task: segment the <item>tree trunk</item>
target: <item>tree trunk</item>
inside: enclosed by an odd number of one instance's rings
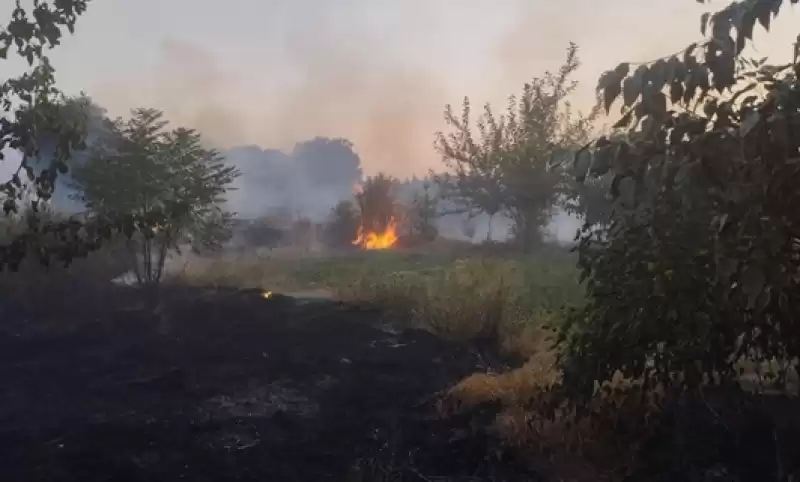
[[[127,250],[130,256],[131,260],[132,269],[136,278],[136,280],[139,285],[143,284],[144,280],[142,274],[139,263],[135,240],[129,239],[126,244]]]

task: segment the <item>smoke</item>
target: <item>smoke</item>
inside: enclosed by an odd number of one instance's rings
[[[352,187],[360,180],[362,175],[359,156],[348,141],[341,139],[317,138],[298,143],[289,154],[275,149],[263,150],[256,146],[237,147],[224,152],[228,162],[236,166],[242,173],[234,185],[235,190],[228,193],[228,207],[240,217],[251,219],[279,211],[287,215],[305,217],[317,222],[324,222],[328,217],[331,210],[339,201],[352,198]]]
[[[93,90],[93,97],[112,112],[122,114],[131,107],[145,105],[161,108],[172,123],[199,129],[216,148],[228,148],[241,145],[259,145],[289,151],[295,143],[318,136],[348,138],[358,146],[372,172],[384,171],[396,176],[425,171],[432,166],[431,140],[439,120],[444,94],[431,75],[423,69],[390,61],[379,62],[345,46],[318,51],[302,34],[286,40],[286,54],[292,61],[282,64],[284,81],[264,83],[273,86],[286,82],[274,90],[260,89],[253,85],[258,79],[230,75],[220,67],[213,54],[197,45],[173,40],[163,42],[155,72],[142,74],[142,78],[106,81]]]
[[[442,128],[441,115],[449,95],[431,70],[422,65],[361,51],[366,44],[378,52],[384,47],[378,37],[365,44],[334,45],[321,51],[303,31],[288,35],[284,42],[292,80],[274,91],[254,89],[255,78],[231,75],[212,52],[197,45],[175,40],[164,41],[153,71],[134,78],[106,81],[93,90],[93,98],[115,115],[126,115],[128,108],[136,106],[155,106],[163,110],[173,126],[182,125],[199,129],[210,144],[220,149],[243,173],[229,197],[229,207],[241,217],[254,218],[278,210],[322,221],[339,200],[350,198],[353,183],[361,178],[361,168],[372,173],[382,171],[401,178],[441,167],[432,146],[434,132]],[[324,159],[336,153],[321,150],[310,154],[315,169],[307,170],[298,165],[304,159],[296,154],[297,148],[317,136],[348,138],[354,145],[355,165],[341,165]],[[463,218],[451,218],[440,221],[442,235],[464,239]],[[476,240],[485,239],[489,225],[487,216],[472,219]],[[492,222],[492,238],[507,239],[509,222],[497,219]],[[325,173],[324,177],[338,180],[316,185],[307,177],[309,173]]]
[[[699,37],[697,17],[705,7],[692,2],[665,2],[657,0],[565,1],[510,0],[491,6],[478,0],[463,0],[455,8],[450,0],[410,0],[402,2],[375,0],[342,0],[337,2],[229,0],[227,8],[185,0],[128,2],[109,0],[109,4],[92,7],[74,37],[55,53],[59,79],[86,90],[113,115],[125,115],[132,107],[155,107],[164,110],[171,123],[199,129],[213,146],[224,149],[259,145],[257,157],[280,157],[289,166],[295,144],[320,136],[352,140],[365,173],[383,171],[402,178],[442,167],[431,145],[434,132],[443,128],[442,113],[445,103],[457,104],[468,94],[476,107],[488,100],[501,111],[509,94],[517,93],[530,77],[559,68],[569,41],[578,43],[583,66],[576,77],[581,84],[572,104],[586,112],[594,102],[594,86],[601,73],[621,60],[644,61],[678,50]],[[284,198],[241,180],[234,210],[249,215]],[[304,184],[303,178],[294,176],[289,190],[293,197],[288,204],[301,207],[303,198],[335,199],[341,192]],[[794,39],[787,32],[771,32],[769,41],[782,48]],[[154,30],[138,39],[131,33],[145,18]],[[191,7],[191,23],[168,20],[178,18]],[[765,34],[756,33],[760,50],[766,55]],[[778,22],[787,25],[794,20],[788,10]],[[131,32],[127,35],[107,35],[114,31]],[[154,9],[164,15],[151,19]],[[284,158],[269,150],[280,150]]]

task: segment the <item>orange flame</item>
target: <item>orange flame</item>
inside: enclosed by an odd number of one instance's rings
[[[395,246],[398,240],[397,231],[397,222],[392,218],[385,229],[381,232],[372,232],[364,230],[363,225],[358,228],[357,237],[352,243],[353,245],[360,246],[364,249],[371,250],[375,250],[390,249]]]

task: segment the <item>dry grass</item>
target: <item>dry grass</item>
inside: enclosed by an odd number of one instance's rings
[[[500,401],[507,407],[522,407],[543,391],[548,390],[560,381],[560,374],[556,365],[556,359],[547,331],[539,329],[537,335],[531,334],[530,346],[538,341],[540,348],[536,353],[532,354],[528,360],[522,367],[501,374],[477,373],[465,379],[448,391],[442,407],[446,411],[454,411],[471,408],[487,402]]]
[[[542,323],[554,321],[554,308],[578,299],[579,286],[568,270],[559,271],[552,266],[516,260],[501,260],[488,258],[459,259],[449,264],[421,269],[396,271],[379,276],[363,276],[338,288],[337,292],[343,299],[374,303],[387,308],[395,314],[403,315],[411,327],[426,329],[446,338],[462,341],[477,339],[487,340],[493,339],[507,350],[527,356],[538,343],[535,327]]]

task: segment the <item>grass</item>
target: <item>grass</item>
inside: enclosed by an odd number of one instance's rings
[[[325,257],[282,253],[262,257],[253,253],[188,263],[182,271],[181,278],[191,283],[223,286],[256,287],[281,292],[299,292],[322,291],[344,300],[380,306],[396,320],[403,320],[410,327],[427,329],[443,337],[465,341],[476,338],[494,337],[507,349],[527,356],[530,349],[520,337],[528,332],[532,326],[555,319],[554,314],[564,306],[579,304],[583,295],[571,258],[565,254],[551,258],[533,256],[512,258],[466,255],[453,252],[422,253],[418,252],[385,251],[381,252],[355,252],[351,254]]]
[[[579,306],[584,295],[572,257],[564,253],[515,257],[456,252],[429,252],[358,252],[347,256],[325,257],[284,253],[267,257],[251,255],[218,259],[187,266],[182,277],[193,283],[257,287],[278,291],[324,290],[342,299],[382,307],[393,321],[430,331],[442,337],[484,347],[489,345],[501,353],[524,361],[518,368],[508,369],[487,363],[487,370],[472,374],[446,391],[439,401],[440,415],[445,416],[467,412],[482,405],[499,403],[500,411],[488,428],[505,443],[535,458],[545,454],[550,458],[545,463],[570,480],[596,480],[598,460],[605,466],[623,466],[637,446],[638,439],[626,440],[622,446],[615,442],[615,421],[604,417],[580,418],[567,407],[550,416],[545,408],[548,398],[561,379],[554,350],[551,327],[560,324],[564,306]],[[626,413],[631,420],[642,420],[645,407],[631,403],[623,380],[616,380],[606,385],[624,390],[607,390],[593,402],[593,410],[601,414]]]
[[[565,253],[521,257],[489,256],[460,252],[388,252],[358,252],[348,255],[324,257],[283,253],[266,256],[249,255],[222,258],[187,265],[181,276],[192,283],[262,288],[277,291],[301,291],[324,290],[341,299],[380,306],[393,321],[399,321],[408,327],[425,329],[443,337],[469,343],[488,343],[501,352],[527,361],[519,368],[509,371],[475,373],[451,389],[442,400],[442,414],[451,413],[487,402],[500,401],[504,407],[495,424],[500,434],[515,445],[526,445],[535,436],[543,440],[545,432],[552,432],[550,438],[565,436],[557,425],[540,426],[534,435],[527,404],[560,379],[548,326],[559,323],[562,307],[579,305],[584,297],[573,258]]]

